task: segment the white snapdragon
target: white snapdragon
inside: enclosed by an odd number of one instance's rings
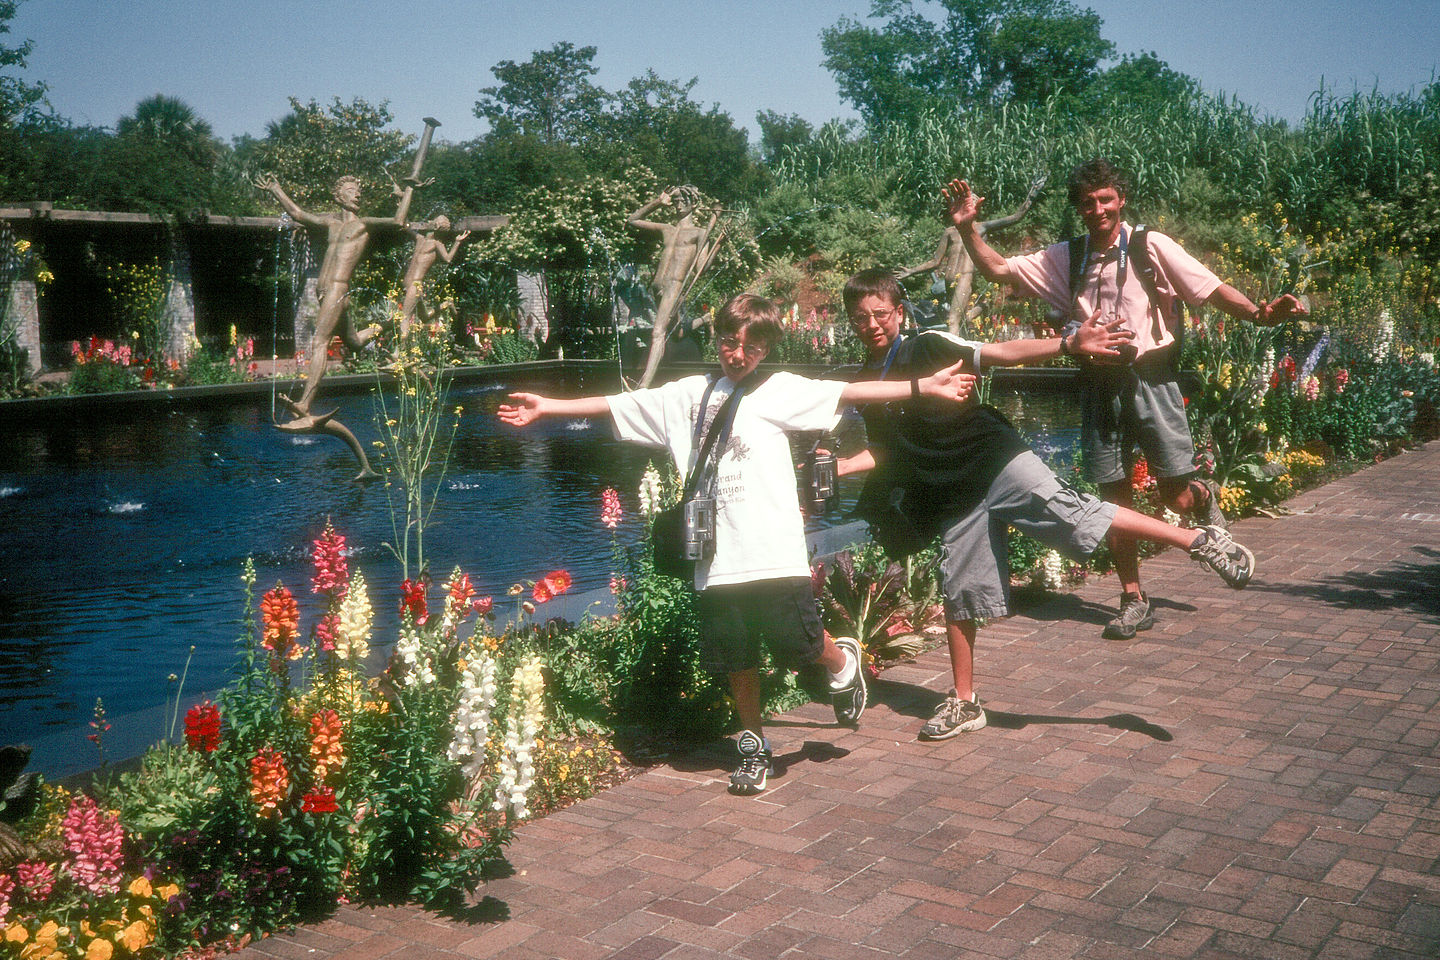
[[[412,629],[402,631],[394,649],[407,668],[404,675],[404,682],[407,686],[428,685],[435,683],[436,677],[431,660],[424,648],[419,633]]]
[[[351,574],[348,588],[339,608],[339,626],[336,639],[336,653],[342,660],[351,661],[363,660],[368,654],[373,621],[373,611],[367,595],[367,585],[362,573],[357,570]]]
[[[1388,308],[1381,311],[1379,316],[1375,341],[1371,353],[1373,360],[1384,360],[1392,353],[1394,334],[1394,323]]]
[[[1064,562],[1060,554],[1054,550],[1049,550],[1042,558],[1037,567],[1035,579],[1038,584],[1049,590],[1059,590],[1064,584]]]
[[[486,758],[486,748],[491,716],[497,695],[496,666],[492,657],[482,649],[467,661],[460,677],[460,698],[454,722],[454,738],[447,751],[449,759],[462,762],[462,772],[468,780],[473,781],[483,772]]]
[[[544,684],[541,663],[538,657],[530,657],[517,668],[513,678],[511,703],[504,746],[500,761],[500,780],[493,805],[495,810],[504,811],[508,808],[512,817],[523,820],[528,814],[526,796],[534,778],[533,750],[543,716],[543,694]]]
[[[642,514],[648,518],[661,508],[661,477],[652,462],[647,467],[641,479],[638,494],[639,503]]]

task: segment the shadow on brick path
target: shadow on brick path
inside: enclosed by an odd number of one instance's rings
[[[1296,498],[1290,517],[1242,520],[1234,531],[1258,556],[1258,580],[1244,592],[1231,591],[1175,550],[1145,562],[1146,587],[1160,599],[1156,627],[1132,642],[1104,641],[1098,631],[1119,593],[1112,577],[1093,581],[1071,596],[1049,597],[981,630],[976,675],[992,721],[985,730],[933,745],[913,735],[950,683],[943,649],[884,673],[858,730],[835,727],[828,706],[810,705],[779,718],[769,731],[784,766],[759,798],[732,797],[723,790],[729,760],[718,750],[698,752],[521,829],[509,852],[514,873],[486,884],[476,909],[459,921],[407,907],[341,908],[332,919],[253,944],[242,957],[565,958],[974,958],[1435,959],[1440,952],[1440,441]]]

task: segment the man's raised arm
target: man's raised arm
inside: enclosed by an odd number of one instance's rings
[[[1005,259],[985,241],[978,227],[979,210],[984,201],[983,197],[975,195],[966,181],[957,179],[942,189],[942,197],[946,204],[949,220],[957,229],[971,259],[981,274],[992,282],[1013,282],[1011,271]]]

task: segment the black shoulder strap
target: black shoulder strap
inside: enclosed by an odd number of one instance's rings
[[[1072,306],[1081,291],[1085,272],[1087,252],[1087,237],[1083,235],[1071,238],[1067,241],[1069,254],[1069,290]]]
[[[744,393],[757,388],[767,380],[769,375],[768,371],[764,373],[754,373],[742,383],[738,384],[722,404],[705,435],[700,451],[687,477],[681,502],[690,501],[713,466],[712,455],[717,448],[722,448],[730,434],[739,402]],[[704,420],[706,403],[716,381],[712,380],[706,390],[697,418],[697,435]]]
[[[1129,247],[1129,257],[1153,307],[1159,304],[1155,265],[1149,254],[1148,247],[1148,237],[1149,227],[1140,223],[1132,232]]]

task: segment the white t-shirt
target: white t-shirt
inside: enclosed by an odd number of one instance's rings
[[[730,437],[719,459],[716,492],[716,543],[713,558],[697,566],[695,589],[776,578],[810,576],[809,560],[787,431],[825,431],[836,425],[844,382],[815,380],[776,371],[756,390],[747,392],[739,401]],[[688,474],[695,445],[695,423],[708,378],[696,375],[653,388],[608,397],[617,438],[668,449],[682,476]],[[712,391],[705,412],[706,430],[735,385],[728,377],[720,377]]]

